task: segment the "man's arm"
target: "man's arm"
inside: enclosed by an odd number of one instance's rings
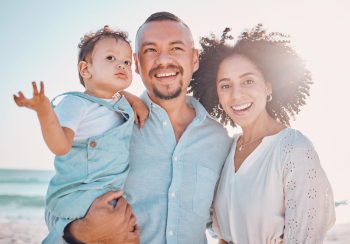
[[[140,243],[139,234],[139,229],[136,223],[136,219],[132,212],[132,208],[122,196],[123,192],[119,191],[120,192],[109,192],[96,199],[91,206],[88,212],[84,218],[76,220],[67,225],[65,232],[70,236],[78,243],[113,243],[117,244],[132,243]],[[115,207],[110,203],[114,200],[118,200]]]
[[[74,136],[74,132],[70,129],[61,126],[48,98],[44,95],[44,86],[43,82],[40,82],[40,91],[38,91],[37,87],[35,82],[32,82],[33,90],[33,97],[29,99],[24,96],[22,92],[18,92],[18,96],[14,95],[14,99],[17,105],[21,107],[26,107],[35,111],[36,111],[40,124],[43,137],[47,145],[52,152],[56,155],[63,155],[69,152],[70,148],[71,149]]]

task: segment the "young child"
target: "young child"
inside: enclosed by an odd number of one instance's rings
[[[107,25],[103,28],[95,33],[84,36],[79,45],[79,54],[78,67],[80,81],[85,88],[85,93],[75,92],[63,93],[64,97],[54,110],[51,105],[49,99],[45,96],[43,82],[40,83],[40,90],[38,90],[35,82],[32,83],[34,92],[32,98],[27,100],[21,91],[13,97],[17,105],[26,107],[36,111],[40,123],[43,136],[48,147],[55,155],[55,166],[56,174],[51,180],[47,191],[45,218],[50,232],[43,243],[56,243],[60,242],[64,227],[73,220],[84,216],[95,198],[109,191],[122,189],[129,169],[129,145],[132,131],[135,109],[135,122],[142,126],[148,114],[148,110],[141,100],[130,94],[124,93],[128,100],[119,93],[130,85],[132,78],[131,66],[132,62],[132,50],[125,32],[111,30]]]

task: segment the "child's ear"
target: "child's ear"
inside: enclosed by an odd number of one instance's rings
[[[87,79],[91,78],[91,74],[88,68],[88,63],[85,61],[80,61],[78,64],[78,69],[79,73],[82,77],[83,79]]]
[[[137,54],[135,53],[133,54],[135,65],[135,71],[138,75],[139,73],[140,75],[138,65],[138,61]]]

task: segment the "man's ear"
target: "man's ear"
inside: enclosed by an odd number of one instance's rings
[[[138,66],[138,60],[136,52],[135,54],[134,52],[133,56],[135,64],[135,72],[138,74],[140,74]]]
[[[194,69],[193,67],[193,72],[197,71],[199,67],[199,54],[198,49],[193,49],[193,65]]]
[[[85,61],[80,61],[78,64],[78,69],[79,73],[83,79],[87,79],[91,78],[92,75],[91,74],[88,67],[88,63]]]

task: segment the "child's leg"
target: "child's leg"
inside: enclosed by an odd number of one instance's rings
[[[49,232],[49,233],[46,237],[42,242],[44,244],[66,244],[66,243],[63,238],[63,231],[67,224],[74,220],[72,219],[60,218],[53,215],[47,210],[45,210],[45,219]]]

